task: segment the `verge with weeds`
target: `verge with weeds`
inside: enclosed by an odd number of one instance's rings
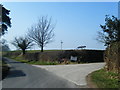
[[[92,73],[91,74],[91,78],[92,82],[96,83],[97,87],[100,88],[120,88],[119,86],[119,82],[118,73],[113,73],[115,72],[106,71],[105,69],[101,69]]]

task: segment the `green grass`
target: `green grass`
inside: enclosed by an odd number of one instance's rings
[[[10,58],[23,63],[33,64],[38,65],[65,65],[65,63],[61,63],[61,64],[56,61],[52,62],[53,61],[31,61],[25,60],[22,56],[19,56],[15,57],[8,57]],[[70,62],[69,60],[68,64],[79,64],[76,62]],[[81,62],[80,64],[85,64]]]
[[[27,50],[28,54],[29,53],[41,52],[41,50]],[[60,50],[44,50],[44,52],[55,51],[62,51]]]
[[[96,71],[91,74],[91,78],[94,83],[96,83],[96,85],[100,88],[118,88],[119,87],[118,80],[118,73],[110,72],[107,71],[103,69],[99,69],[101,70]]]
[[[13,59],[20,62],[29,64],[42,65],[65,65],[65,63],[64,62],[60,63],[57,61],[51,62],[53,61],[29,61],[24,59],[22,55],[20,55],[16,57],[14,56],[8,56],[10,57],[6,56],[7,57]],[[77,64],[79,63],[78,62],[74,62],[68,61],[67,65],[68,64]],[[79,64],[86,64],[87,63],[80,62]]]
[[[26,50],[26,52],[30,53],[41,52],[41,50]],[[16,50],[14,51],[7,51],[10,52],[23,52],[20,50]],[[60,50],[44,50],[44,52],[49,51],[62,51]]]
[[[42,60],[44,61],[33,61],[35,60],[31,61],[25,60],[24,56],[21,55],[23,54],[16,56],[15,55],[9,56],[11,55],[6,56],[8,55],[4,56],[15,60],[23,63],[33,64],[40,65],[59,65],[57,64],[61,65],[65,65],[67,63],[64,62],[60,63],[57,61],[54,62],[50,61]],[[27,50],[26,53],[30,53],[41,52],[40,50]],[[68,61],[67,65],[68,64],[79,64],[77,63],[79,62],[74,62]],[[60,50],[44,50],[44,52],[55,51],[62,51]],[[22,52],[19,50],[15,51],[8,51],[12,53],[13,52]],[[78,63],[80,64],[85,64],[83,62]]]
[[[30,61],[32,62],[28,62],[28,64],[32,64],[39,65],[58,65],[58,63],[56,62],[42,61]]]
[[[25,60],[22,56],[19,56],[15,57],[7,57],[10,58],[23,63],[28,63],[28,60]]]
[[[29,64],[42,65],[57,65],[59,63],[57,62],[44,61],[31,61],[25,60],[22,56],[19,56],[15,57],[8,57],[20,62]]]

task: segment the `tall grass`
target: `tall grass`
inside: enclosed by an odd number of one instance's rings
[[[103,69],[96,71],[91,74],[92,81],[96,83],[99,88],[119,88],[119,84],[118,81],[119,77],[118,79],[118,73],[110,72],[107,71]]]

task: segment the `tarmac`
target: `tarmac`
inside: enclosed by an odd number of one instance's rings
[[[62,65],[33,65],[33,66],[44,69],[48,71],[53,73],[54,74],[67,80],[76,84],[77,85],[85,87],[84,86],[86,87],[87,85],[86,76],[94,71],[98,70],[104,67],[105,65],[105,63],[89,63],[87,64],[76,64]]]

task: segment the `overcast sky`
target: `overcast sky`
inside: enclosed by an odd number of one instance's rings
[[[23,36],[27,33],[28,29],[32,25],[37,22],[38,17],[42,16],[46,16],[51,17],[52,15],[52,19],[53,23],[57,22],[54,30],[55,38],[54,36],[54,41],[46,46],[45,49],[60,49],[61,44],[60,46],[61,39],[63,42],[63,48],[66,49],[74,49],[78,47],[79,46],[84,45],[88,48],[86,49],[103,49],[105,48],[103,44],[100,43],[95,40],[97,36],[97,31],[101,31],[100,24],[104,25],[104,23],[105,15],[109,15],[111,16],[113,15],[117,17],[118,15],[118,3],[116,2],[43,2],[5,2],[3,3],[4,7],[10,10],[10,15],[12,23],[12,27],[8,29],[8,33],[3,37],[9,42],[10,42],[17,36]],[[12,50],[15,50],[15,47],[13,45],[9,44],[9,45]],[[34,46],[33,49],[41,49],[36,46]]]

